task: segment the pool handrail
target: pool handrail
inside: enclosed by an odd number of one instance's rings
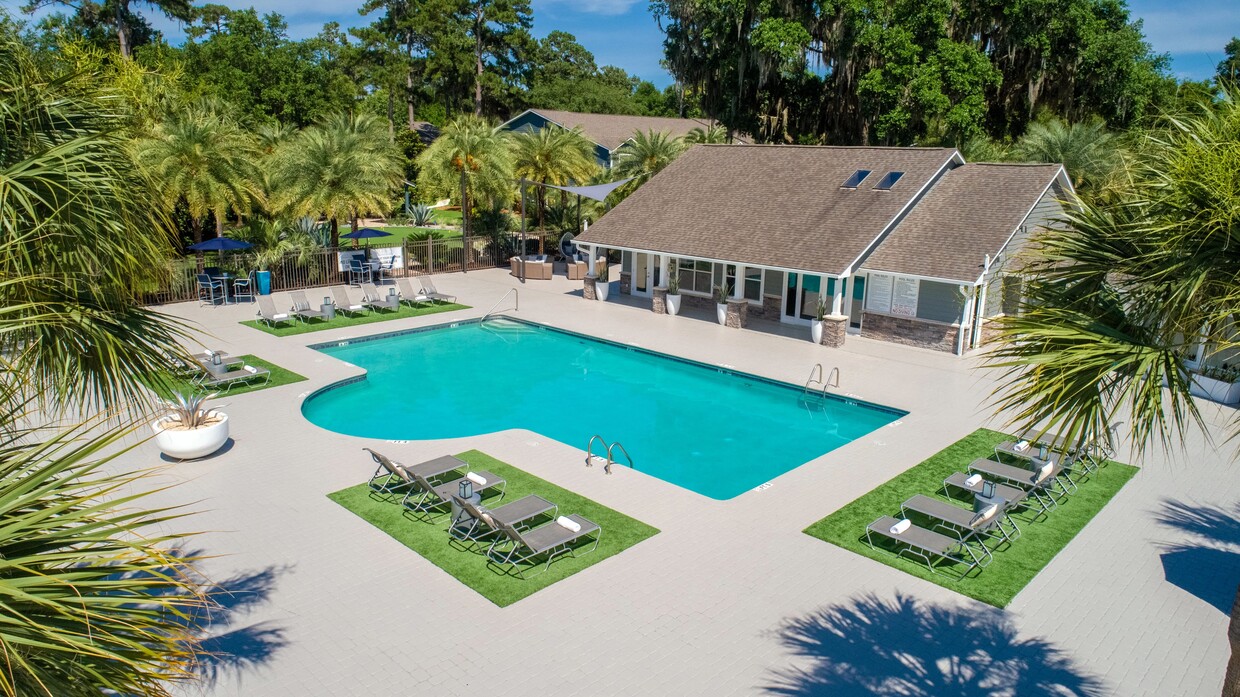
[[[484,314],[480,321],[484,322],[494,313],[501,303],[510,295],[514,295],[514,306],[513,311],[519,311],[519,293],[517,288],[511,288]]]

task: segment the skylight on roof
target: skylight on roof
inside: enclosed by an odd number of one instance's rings
[[[884,175],[882,179],[874,186],[874,190],[889,190],[904,176],[904,172],[892,171]]]
[[[862,181],[868,177],[873,172],[871,170],[858,169],[841,185],[844,188],[850,188],[854,189],[858,187]]]

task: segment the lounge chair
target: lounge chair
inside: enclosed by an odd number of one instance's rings
[[[415,306],[425,303],[429,303],[433,301],[431,297],[419,291],[414,290],[408,278],[402,277],[395,280],[400,294],[400,300],[409,304]]]
[[[367,484],[371,490],[380,494],[395,494],[401,490],[416,486],[416,482],[410,472],[415,472],[426,479],[431,480],[447,473],[468,468],[468,464],[454,456],[444,456],[412,466],[406,467],[369,448],[363,448],[372,458],[378,466]]]
[[[1045,468],[1033,471],[983,458],[979,458],[969,465],[969,470],[1023,489],[1042,506],[1045,513],[1056,508],[1058,499],[1065,495],[1055,476],[1057,471],[1055,463],[1049,463],[1049,469]],[[1056,492],[1056,486],[1060,491]]]
[[[394,292],[386,295],[382,295],[373,283],[366,282],[362,284],[364,294],[363,303],[372,309],[381,310],[398,310],[400,306],[400,298],[398,294]],[[392,288],[393,292],[397,289]]]
[[[281,313],[276,311],[274,304],[270,296],[264,295],[257,296],[258,310],[257,314],[261,321],[265,323],[269,326],[274,326],[277,324],[294,321],[292,315],[288,313]]]
[[[1012,457],[1023,462],[1031,469],[1037,469],[1047,463],[1055,464],[1055,476],[1065,491],[1075,492],[1077,488],[1071,474],[1074,469],[1080,467],[1076,456],[1050,451],[1048,446],[1047,458],[1043,460],[1040,456],[1040,448],[1026,441],[1006,441],[995,446],[996,460],[1000,460],[1002,456]]]
[[[325,316],[321,309],[317,310],[313,309],[304,292],[305,291],[292,291],[290,295],[292,302],[291,312],[299,317],[304,321],[311,319],[325,320]]]
[[[239,358],[231,357],[225,352],[206,349],[204,351],[198,352],[190,355],[198,362],[200,368],[204,368],[209,370],[211,365],[216,365],[215,358],[218,357],[220,361],[219,365],[229,368],[240,365],[244,362]]]
[[[442,300],[448,302],[456,302],[456,296],[442,293],[438,291],[434,284],[433,279],[429,276],[423,276],[420,280],[423,294],[437,301]]]
[[[452,493],[453,502],[469,515],[469,519],[450,525],[449,532],[454,538],[463,541],[480,541],[488,537],[502,533],[501,525],[509,525],[519,530],[532,520],[544,515],[555,518],[558,512],[558,506],[537,495],[528,495],[517,500],[492,509],[469,502]]]
[[[877,549],[871,537],[876,534],[897,544],[897,555],[910,554],[921,559],[933,573],[937,573],[933,562],[936,558],[964,565],[963,577],[974,568],[983,566],[981,560],[970,547],[959,539],[952,537],[902,521],[890,516],[883,516],[871,523],[866,529],[866,539],[871,548]],[[905,529],[901,532],[893,532],[897,524],[901,524]]]
[[[1000,483],[994,483],[993,496],[1005,502],[1004,511],[1009,512],[1020,507],[1027,507],[1028,492],[1024,489],[1019,488]],[[970,476],[961,472],[956,472],[943,480],[943,490],[945,495],[950,495],[949,487],[952,487],[978,495],[983,493],[986,481],[978,474],[976,480],[971,483]],[[1009,515],[1008,520],[1019,532],[1019,528]]]
[[[457,493],[461,484],[467,480],[471,481],[475,491],[481,494],[496,488],[500,489],[499,496],[502,500],[506,486],[506,480],[490,472],[479,470],[469,472],[466,476],[441,483],[432,483],[429,477],[412,467],[404,470],[410,475],[415,483],[402,500],[402,506],[411,512],[428,514],[436,509],[450,505],[452,495]]]
[[[978,511],[969,510],[941,500],[918,494],[901,503],[901,513],[907,518],[911,512],[935,521],[930,527],[956,536],[966,543],[975,538],[986,549],[983,538],[997,536],[1008,542],[1021,537],[1018,529],[1009,532],[1003,523],[1007,517],[1002,506],[991,504]],[[989,557],[989,549],[985,553]]]
[[[238,369],[229,371],[223,374],[218,375],[206,372],[197,383],[199,387],[208,390],[218,390],[224,394],[235,385],[249,383],[261,378],[264,385],[270,383],[271,375],[269,370],[265,368],[243,365]]]
[[[331,291],[335,306],[336,311],[346,314],[355,314],[367,312],[367,306],[354,303],[348,296],[347,289],[343,286],[332,286]]]
[[[543,571],[547,570],[555,557],[565,553],[576,555],[573,544],[590,535],[594,535],[594,543],[590,551],[596,550],[601,538],[602,529],[598,524],[576,514],[565,517],[561,516],[550,522],[539,527],[523,531],[514,526],[496,521],[504,537],[493,544],[487,553],[490,561],[502,567],[510,565],[520,578],[525,578],[521,564],[545,555],[547,560]]]

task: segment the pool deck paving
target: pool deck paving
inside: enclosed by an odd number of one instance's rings
[[[233,444],[210,459],[168,465],[149,441],[119,458],[120,468],[162,467],[151,482],[180,484],[154,496],[158,503],[186,503],[199,512],[183,525],[206,532],[195,538],[208,578],[233,592],[211,629],[214,647],[236,656],[204,662],[204,681],[175,687],[182,694],[239,695],[516,695],[991,694],[996,674],[1017,687],[1048,679],[1081,695],[1218,695],[1227,657],[1226,614],[1240,577],[1240,539],[1214,530],[1184,531],[1159,522],[1177,502],[1234,517],[1240,495],[1230,456],[1235,444],[1211,445],[1206,435],[1193,433],[1182,451],[1119,455],[1143,470],[1002,612],[801,533],[805,527],[981,426],[997,427],[984,403],[994,378],[977,361],[850,336],[842,350],[816,346],[795,332],[737,331],[700,319],[654,315],[639,302],[586,302],[579,283],[562,278],[521,283],[502,269],[436,276],[438,289],[458,295],[470,310],[279,338],[237,324],[253,316],[253,306],[202,307],[190,302],[159,309],[201,325],[204,345],[236,354],[253,354],[308,377],[309,381],[219,400],[230,415]],[[565,445],[523,429],[438,441],[377,442],[324,431],[300,417],[300,403],[311,391],[362,372],[306,346],[481,316],[512,287],[520,288],[518,317],[801,385],[815,363],[840,367],[840,392],[909,411],[908,416],[729,501],[715,501],[622,466],[611,475],[583,463],[583,444]],[[475,448],[660,529],[661,533],[504,609],[493,604],[325,496],[366,479],[373,469],[365,445],[409,463]],[[903,600],[958,622],[928,638],[919,633],[926,617],[897,604]],[[840,615],[873,613],[876,603],[894,608],[865,633],[844,626]],[[1233,410],[1202,402],[1220,444]],[[590,407],[587,397],[565,394],[564,414]],[[1034,676],[1049,652],[1068,661]],[[795,642],[784,629],[794,622],[810,638]]]

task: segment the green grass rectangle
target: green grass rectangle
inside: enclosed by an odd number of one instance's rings
[[[449,516],[446,511],[429,522],[403,510],[399,499],[372,494],[366,483],[328,494],[329,498],[365,520],[499,606],[507,606],[607,558],[617,554],[658,533],[657,529],[584,497],[562,488],[476,450],[456,455],[470,465],[471,469],[486,470],[503,477],[508,483],[503,500],[488,497],[483,504],[494,508],[533,493],[557,505],[559,515],[577,514],[602,526],[602,536],[597,549],[590,552],[588,544],[577,557],[564,555],[557,558],[545,572],[540,565],[525,580],[489,564],[484,554],[486,547],[467,549],[451,541],[447,530]]]
[[[243,355],[238,357],[245,365],[264,368],[271,372],[270,381],[265,384],[258,378],[249,383],[236,383],[225,393],[221,387],[212,388],[223,396],[233,396],[303,381],[308,378],[252,355]],[[208,390],[195,383],[189,376],[163,373],[147,381],[148,386],[163,399],[169,399],[174,392],[184,394],[204,393]],[[241,365],[236,365],[230,372],[241,371]]]
[[[293,320],[285,324],[272,327],[258,320],[244,321],[240,324],[280,337],[334,329],[339,329],[378,322],[422,316],[465,309],[470,306],[454,303],[436,302],[431,304],[414,307],[403,304],[395,311],[376,310],[357,315],[349,316],[338,312],[335,318],[329,321],[311,320],[307,321]]]
[[[994,456],[994,446],[1012,437],[991,430],[980,429],[888,481],[807,528],[805,533],[997,607],[1005,607],[1077,534],[1138,471],[1134,466],[1111,462],[1079,483],[1078,490],[1061,501],[1059,507],[1035,521],[1030,512],[1017,512],[1014,517],[1023,533],[1019,539],[994,551],[993,560],[986,568],[961,579],[958,568],[946,563],[936,566],[938,573],[933,573],[919,560],[901,557],[886,549],[873,549],[866,543],[865,532],[868,525],[884,514],[900,517],[900,504],[917,493],[944,499],[942,481],[954,472],[964,472],[975,459]],[[966,503],[972,500],[961,498],[957,503]]]

